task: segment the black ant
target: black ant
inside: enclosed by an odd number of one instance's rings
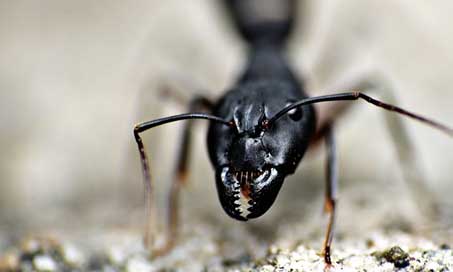
[[[215,170],[215,177],[220,203],[227,214],[235,219],[244,221],[259,217],[269,209],[275,200],[286,177],[294,173],[309,145],[323,138],[327,146],[327,176],[325,200],[325,211],[329,214],[329,219],[323,249],[325,264],[331,265],[330,249],[332,240],[335,214],[337,175],[336,171],[335,144],[333,136],[333,117],[318,126],[313,104],[332,101],[363,100],[378,107],[418,120],[453,137],[453,129],[420,115],[390,104],[379,101],[359,91],[312,97],[308,97],[298,79],[291,70],[284,56],[284,46],[294,24],[296,0],[276,0],[272,3],[278,6],[267,13],[261,0],[225,0],[226,5],[230,11],[238,30],[249,45],[248,63],[237,83],[214,104],[201,96],[191,100],[189,113],[162,118],[135,125],[134,134],[139,149],[143,171],[148,222],[145,233],[145,244],[149,247],[152,243],[153,204],[151,200],[152,186],[148,161],[140,133],[154,127],[175,121],[188,120],[183,130],[183,139],[177,167],[177,177],[172,185],[169,200],[170,211],[169,218],[169,236],[165,246],[155,253],[164,253],[174,245],[177,234],[178,216],[177,211],[179,190],[187,172],[187,158],[190,141],[189,137],[193,119],[207,119],[210,123],[207,139],[210,160]]]

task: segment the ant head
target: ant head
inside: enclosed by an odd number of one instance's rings
[[[233,126],[229,127],[219,124],[212,123],[209,130],[208,139],[209,152],[211,160],[216,168],[216,181],[219,198],[224,210],[232,217],[239,220],[245,220],[258,217],[265,213],[272,205],[276,198],[286,176],[294,172],[305,151],[311,136],[314,131],[314,112],[311,106],[300,107],[289,112],[271,125],[267,121],[287,105],[302,98],[300,94],[289,86],[278,84],[278,88],[272,88],[271,84],[259,85],[255,84],[228,93],[217,105],[215,115],[232,121]],[[274,96],[275,92],[282,92],[287,95]]]

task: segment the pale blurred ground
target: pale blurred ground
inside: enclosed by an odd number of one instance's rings
[[[138,155],[132,133],[133,123],[186,111],[173,101],[156,96],[159,85],[168,84],[188,94],[197,92],[198,85],[201,92],[215,98],[233,82],[244,60],[244,50],[217,1],[204,0],[182,1],[173,0],[161,1],[4,1],[0,2],[0,217],[0,231],[7,236],[29,231],[31,227],[42,229],[53,227],[84,228],[140,225],[142,212],[142,183]],[[453,20],[451,16],[453,2],[444,0],[423,1],[403,0],[331,0],[327,1],[305,1],[300,11],[302,18],[291,45],[291,61],[301,76],[305,75],[311,94],[335,91],[325,89],[335,81],[359,67],[371,65],[386,75],[394,84],[400,105],[453,125]],[[410,221],[414,203],[408,196],[395,153],[380,111],[360,102],[337,126],[341,176],[339,230],[364,229],[386,224],[386,220],[403,217]],[[302,214],[320,214],[323,178],[323,158],[320,152],[308,155],[296,175],[288,180],[270,214],[248,226],[271,235],[282,218],[289,225],[284,228],[296,228],[311,218]],[[421,167],[429,186],[448,211],[453,208],[452,193],[453,140],[443,134],[408,120],[405,124],[412,134]],[[192,216],[192,220],[210,220],[216,225],[240,227],[223,213],[217,200],[213,173],[208,160],[204,143],[205,125],[199,124],[191,165],[193,170],[188,188],[183,197],[185,217]],[[145,134],[145,141],[151,155],[160,207],[164,207],[164,196],[170,181],[179,125],[171,125]]]

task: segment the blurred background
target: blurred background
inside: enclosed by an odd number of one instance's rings
[[[183,105],[174,99],[159,95],[161,88],[172,88],[187,98],[199,92],[214,99],[231,86],[245,61],[246,48],[237,35],[219,1],[202,0],[184,1],[66,1],[46,0],[38,1],[0,1],[0,238],[0,249],[12,239],[26,233],[52,229],[67,231],[84,229],[133,228],[141,225],[143,218],[143,196],[140,164],[131,129],[135,123],[186,111]],[[289,59],[298,75],[304,77],[311,95],[341,91],[328,89],[339,80],[364,69],[376,70],[391,81],[399,105],[453,126],[453,20],[451,16],[453,1],[375,0],[307,1],[300,4],[300,18],[289,47]],[[339,231],[383,226],[393,218],[410,222],[417,208],[406,189],[411,185],[403,179],[398,159],[381,111],[363,103],[359,103],[338,122],[337,131],[341,177]],[[288,179],[269,214],[246,226],[268,234],[281,226],[300,229],[321,214],[324,178],[323,148],[308,154],[295,175]],[[206,123],[199,122],[191,159],[191,177],[182,201],[184,222],[203,221],[215,227],[242,228],[244,224],[231,220],[222,210],[216,196],[213,171],[208,160],[205,143]],[[445,135],[410,120],[404,123],[412,137],[417,161],[427,186],[447,211],[453,209],[452,192],[453,141]],[[173,124],[145,133],[145,143],[150,154],[160,215],[164,215],[166,193],[170,185],[181,124]]]

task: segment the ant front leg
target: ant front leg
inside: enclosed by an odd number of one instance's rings
[[[325,127],[325,139],[327,155],[326,162],[326,186],[325,197],[324,210],[328,215],[328,223],[326,233],[326,235],[323,246],[323,253],[325,262],[328,268],[332,265],[331,256],[331,245],[333,237],[334,231],[335,218],[336,204],[336,195],[338,179],[338,169],[337,162],[335,141],[333,133],[333,128],[332,124]]]
[[[424,180],[423,172],[416,160],[415,148],[413,145],[410,135],[405,126],[401,116],[390,112],[385,112],[385,119],[400,165],[404,179],[409,183],[407,187],[421,212],[425,218],[430,218],[438,216],[439,212],[439,208],[432,193],[427,186]],[[347,90],[372,91],[380,95],[383,101],[388,101],[390,104],[397,105],[397,100],[393,93],[391,84],[376,72],[362,72],[346,79],[335,85],[331,88],[336,92]],[[318,132],[314,141],[322,139],[325,127],[336,120],[352,107],[353,102],[340,102],[329,104],[319,105],[318,111],[319,115],[318,125]]]

